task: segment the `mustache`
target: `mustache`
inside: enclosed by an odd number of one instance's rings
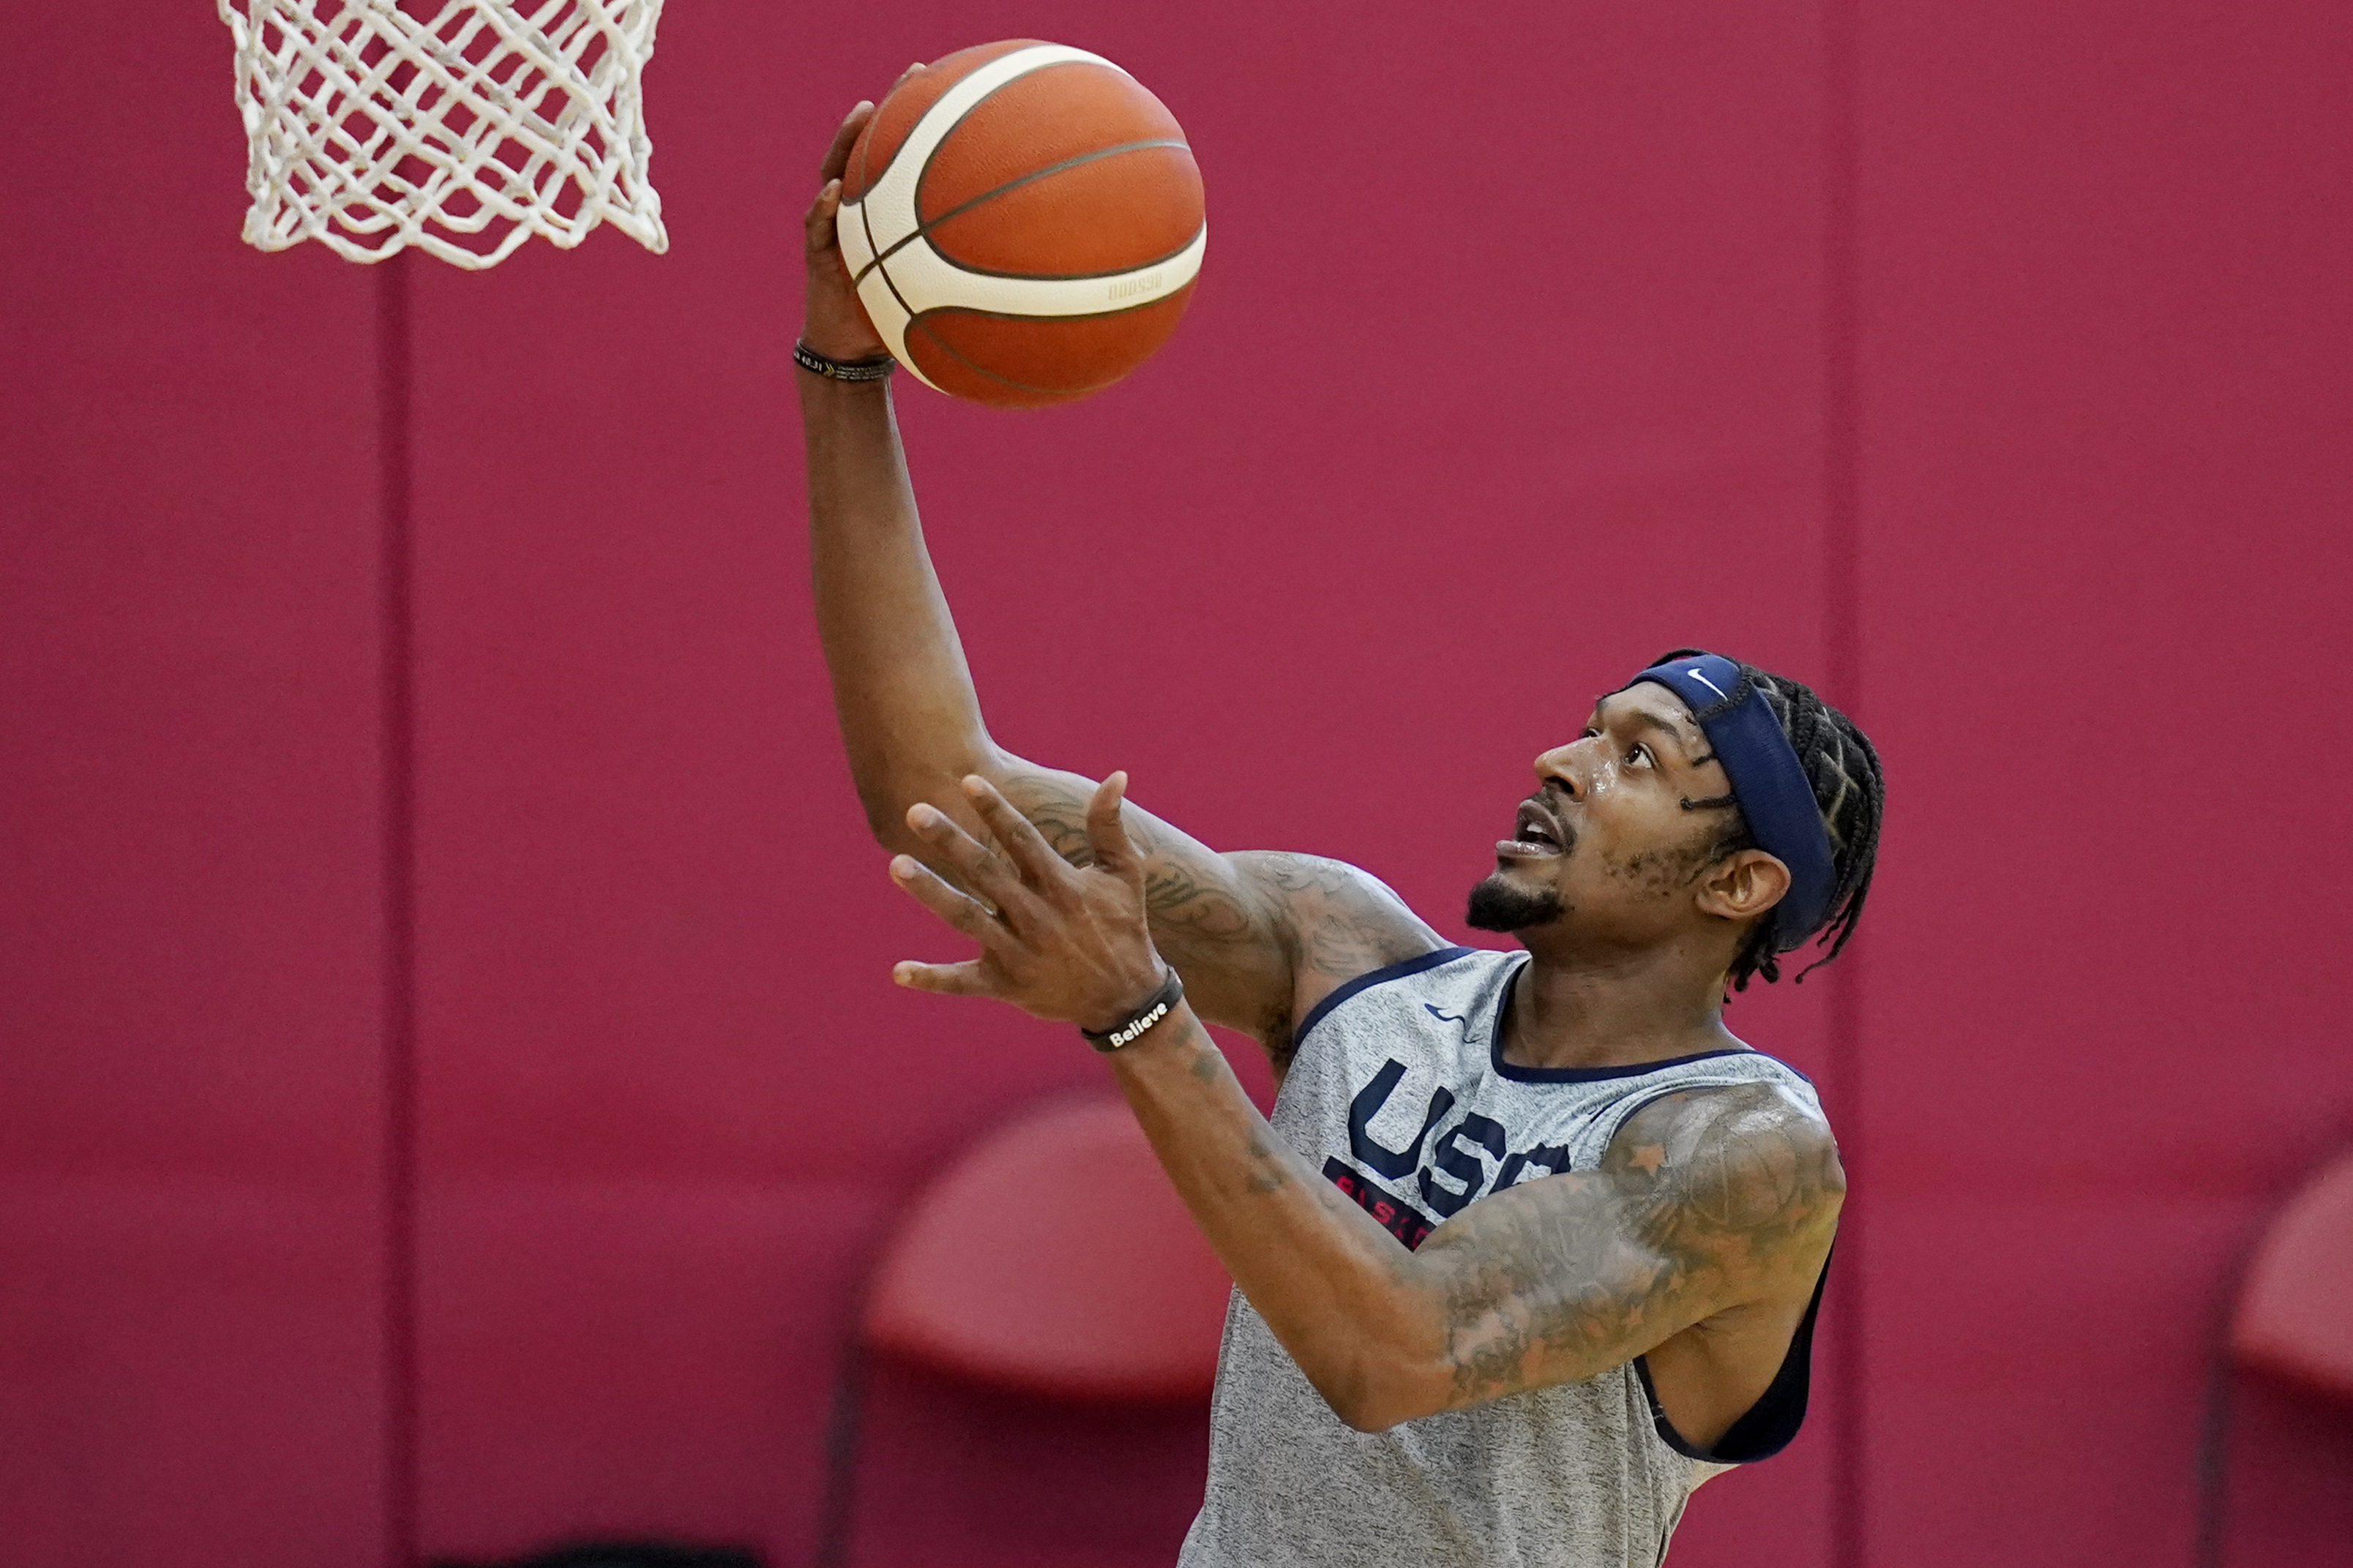
[[[1574,849],[1577,837],[1577,830],[1555,805],[1552,790],[1542,790],[1523,801],[1521,810],[1535,816],[1555,838],[1561,852],[1565,855]]]

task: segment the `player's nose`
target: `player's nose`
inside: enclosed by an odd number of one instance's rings
[[[1539,785],[1556,785],[1573,799],[1583,799],[1588,788],[1584,771],[1585,760],[1576,743],[1571,742],[1549,749],[1536,756],[1534,766]]]

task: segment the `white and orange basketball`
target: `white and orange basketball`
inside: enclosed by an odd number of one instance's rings
[[[1156,98],[1111,62],[1073,47],[1018,39],[963,49],[903,79],[881,104],[849,155],[838,225],[842,252],[871,323],[900,363],[932,387],[991,405],[1022,406],[1072,401],[1120,380],[1159,349],[1188,303],[1206,244],[1202,181],[1180,127]]]

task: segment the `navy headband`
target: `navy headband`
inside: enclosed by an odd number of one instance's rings
[[[1641,671],[1630,685],[1648,680],[1666,687],[1689,706],[1730,779],[1734,795],[1759,847],[1783,862],[1790,873],[1790,888],[1776,910],[1775,947],[1784,952],[1803,944],[1829,918],[1837,881],[1830,840],[1803,767],[1762,693],[1744,680],[1738,665],[1718,655],[1700,654],[1675,658]]]

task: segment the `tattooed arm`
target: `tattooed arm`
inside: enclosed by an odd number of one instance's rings
[[[1472,1205],[1433,1232],[1415,1259],[1442,1300],[1442,1353],[1423,1365],[1409,1356],[1377,1420],[1482,1402],[1525,1388],[1585,1377],[1672,1342],[1684,1401],[1673,1413],[1685,1437],[1712,1444],[1769,1385],[1827,1258],[1845,1189],[1835,1144],[1822,1118],[1776,1085],[1761,1084],[1673,1093],[1639,1109],[1618,1131],[1598,1171],[1552,1176]],[[1669,1363],[1654,1354],[1652,1370],[1664,1395]],[[1745,1354],[1744,1339],[1760,1343],[1765,1354]]]
[[[1074,864],[1085,864],[1084,812],[1094,781],[1036,766],[998,748],[987,731],[952,616],[929,559],[885,384],[834,381],[797,373],[807,445],[812,567],[817,615],[850,767],[870,825],[883,846],[941,865],[910,832],[903,816],[915,801],[936,802],[974,832],[981,826],[955,784],[966,774],[987,777]],[[1129,823],[1145,853],[1152,938],[1184,979],[1204,1018],[1253,1035],[1283,1062],[1294,1015],[1356,973],[1440,947],[1442,942],[1377,879],[1335,861],[1276,854],[1220,855],[1168,825],[1130,807]],[[880,354],[882,347],[853,300],[833,232],[839,174],[871,106],[860,106],[843,123],[820,173],[824,186],[806,219],[808,276],[805,338],[816,351],[841,359]]]
[[[1825,1258],[1844,1191],[1836,1149],[1820,1115],[1772,1084],[1675,1092],[1626,1118],[1598,1170],[1547,1176],[1472,1203],[1410,1252],[1274,1135],[1183,1003],[1109,1059],[1125,1097],[1196,1222],[1291,1356],[1344,1421],[1365,1430],[1595,1374],[1651,1351],[1660,1395],[1685,1437],[1711,1445],[1768,1385]],[[1145,857],[1126,827],[1116,774],[1087,801],[1082,823],[1090,865],[1074,868],[1005,796],[977,779],[958,793],[995,843],[986,847],[930,805],[910,810],[909,830],[974,897],[903,855],[891,864],[900,885],[982,948],[962,963],[900,963],[899,983],[941,993],[992,996],[1041,1016],[1106,1028],[1158,973],[1145,911]]]
[[[1343,1421],[1363,1431],[1596,1374],[1650,1352],[1662,1398],[1686,1439],[1711,1445],[1768,1386],[1828,1253],[1845,1184],[1833,1143],[1821,1119],[1773,1085],[1690,1091],[1659,1100],[1629,1118],[1597,1171],[1548,1176],[1472,1203],[1410,1253],[1273,1136],[1240,1093],[1205,1036],[1179,1031],[1113,1058],[1124,1091],[1193,1215],[1280,1342]],[[1670,1389],[1660,1349],[1670,1347],[1674,1380]]]

